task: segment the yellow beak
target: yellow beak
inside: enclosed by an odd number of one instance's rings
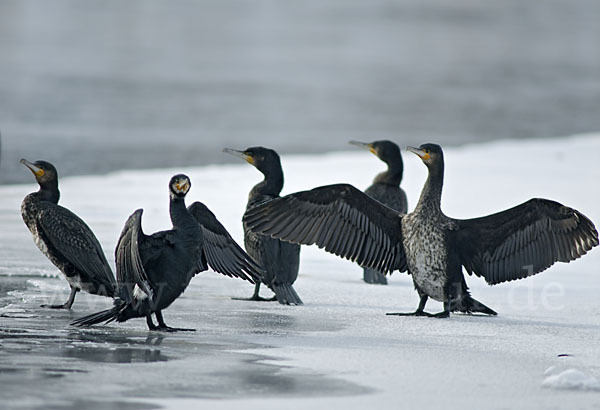
[[[377,155],[377,153],[375,149],[371,143],[365,143],[352,140],[354,141],[350,141],[349,144],[357,146],[361,148],[369,150],[372,153],[376,155]]]
[[[45,173],[43,169],[38,167],[32,163],[24,159],[21,159],[20,162],[30,169],[34,175],[38,178],[42,177]]]
[[[411,152],[417,155],[423,160],[427,160],[430,158],[430,154],[425,152],[421,149],[409,146],[408,148],[407,146],[407,151]]]
[[[239,157],[251,164],[254,165],[254,158],[251,156],[242,151],[227,148],[223,148],[223,152]]]

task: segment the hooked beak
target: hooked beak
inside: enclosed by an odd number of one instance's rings
[[[177,182],[175,185],[176,190],[180,193],[184,193],[185,195],[189,189],[189,184],[187,180],[181,182]]]
[[[376,152],[374,148],[371,143],[365,143],[353,140],[348,142],[350,143],[348,144],[354,145],[363,149],[369,150],[372,153],[376,155]]]
[[[407,149],[407,151],[411,152],[417,155],[423,160],[427,160],[430,158],[430,154],[426,153],[421,149],[409,146],[405,149]]]
[[[243,159],[249,163],[253,165],[254,165],[254,161],[253,157],[249,155],[242,151],[226,148],[224,148],[223,151],[224,152]]]
[[[25,159],[21,159],[20,162],[22,164],[29,168],[36,177],[38,178],[43,176],[45,172],[44,170],[38,167]]]

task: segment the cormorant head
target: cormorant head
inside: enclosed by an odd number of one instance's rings
[[[191,186],[191,182],[188,176],[181,174],[177,174],[172,177],[169,184],[170,192],[172,197],[177,198],[181,198],[185,197],[189,190]]]
[[[435,144],[429,143],[425,143],[427,144],[422,144],[419,148],[407,147],[407,150],[419,156],[424,163],[428,168],[439,165],[439,164],[443,164],[443,152],[441,146]]]
[[[349,143],[358,147],[369,150],[370,152],[374,154],[380,159],[385,162],[389,164],[394,161],[396,161],[399,157],[401,161],[401,154],[398,145],[391,141],[387,140],[380,140],[369,143],[367,143],[356,141],[350,141]]]
[[[265,175],[272,169],[281,168],[280,157],[275,150],[259,146],[257,147],[250,147],[243,151],[240,151],[227,148],[223,149],[224,152],[240,157],[255,167]]]
[[[40,186],[43,187],[57,184],[58,174],[56,168],[50,163],[46,161],[41,160],[33,162],[34,163],[30,162],[25,159],[21,159],[20,162],[21,163],[31,170]]]

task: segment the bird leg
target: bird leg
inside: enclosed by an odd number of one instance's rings
[[[443,304],[445,309],[441,312],[435,313],[436,314],[427,313],[426,316],[436,318],[449,318],[450,316],[450,300],[448,299],[446,300],[445,300]]]
[[[154,323],[152,319],[151,314],[149,314],[147,315],[146,316],[147,325],[150,331],[155,331],[159,330],[157,326]]]
[[[424,308],[428,299],[428,295],[422,295],[417,309],[415,312],[405,313],[386,313],[386,315],[399,316],[427,316],[430,314],[426,312],[424,312]]]
[[[71,285],[71,289],[69,297],[67,301],[63,304],[58,304],[54,305],[44,304],[40,305],[40,307],[56,309],[71,309],[72,306],[74,302],[75,296],[79,289],[72,286]]]
[[[444,311],[434,314],[426,312],[424,310],[425,305],[428,299],[428,295],[422,295],[420,301],[418,308],[415,312],[405,313],[386,313],[386,315],[399,316],[421,316],[439,318],[448,318],[450,314],[450,305],[449,301],[444,301]]]
[[[156,316],[158,322],[158,326],[155,330],[171,332],[182,331],[194,331],[197,329],[185,328],[174,328],[166,325],[163,318],[162,313],[160,310],[155,312],[155,316]]]
[[[241,298],[233,297],[232,300],[254,301],[261,301],[265,302],[276,301],[276,296],[273,296],[275,297],[269,299],[265,298],[259,296],[260,282],[256,283],[255,288],[253,295],[249,298]]]

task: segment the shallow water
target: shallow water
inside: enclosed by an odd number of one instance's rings
[[[7,0],[0,2],[0,130],[3,137],[0,182],[29,181],[30,175],[17,162],[22,157],[55,161],[62,175],[99,173],[126,168],[153,168],[235,161],[219,151],[224,147],[271,146],[283,152],[315,152],[348,149],[347,141],[390,138],[403,145],[433,140],[446,145],[493,139],[561,136],[600,129],[600,54],[598,50],[600,2],[592,0],[505,0],[496,2],[463,0],[289,1],[255,0],[149,1]]]

